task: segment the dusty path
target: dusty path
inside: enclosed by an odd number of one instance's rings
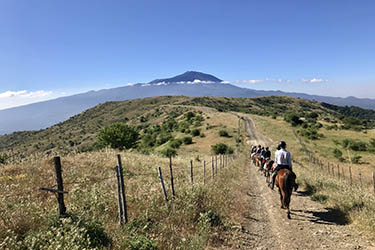
[[[249,211],[242,225],[242,231],[245,232],[241,237],[241,243],[235,248],[248,249],[264,249],[289,250],[298,249],[302,250],[307,249],[375,249],[371,242],[350,229],[343,217],[336,211],[326,209],[320,204],[313,201],[301,191],[294,193],[291,199],[291,220],[287,219],[285,210],[280,209],[280,204],[278,192],[272,190],[266,186],[264,177],[260,173],[250,162],[248,162],[249,184]],[[251,119],[247,117],[245,120],[245,127],[248,134],[248,143],[255,144],[269,145],[272,141],[264,136],[256,132],[256,129]]]

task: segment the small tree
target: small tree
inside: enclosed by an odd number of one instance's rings
[[[333,151],[333,155],[342,162],[343,160],[344,162],[344,158],[342,156],[343,154],[341,150],[337,148],[336,147]]]
[[[160,152],[163,156],[168,157],[172,156],[173,157],[177,155],[177,153],[176,149],[169,147],[167,147],[160,151]]]
[[[121,123],[116,123],[108,127],[103,128],[99,133],[98,138],[98,145],[102,147],[109,146],[112,148],[121,149],[119,150],[128,149],[133,147],[136,145],[139,135],[135,128]]]
[[[224,143],[218,143],[216,144],[211,146],[211,149],[213,153],[217,155],[220,154],[231,154],[233,153],[233,149]]]
[[[200,134],[200,130],[198,129],[194,129],[191,131],[191,135],[194,136],[199,136]]]
[[[190,144],[192,144],[192,137],[188,136],[187,136],[183,138],[183,143],[187,145]]]

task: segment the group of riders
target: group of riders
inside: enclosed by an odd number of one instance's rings
[[[274,160],[271,159],[271,152],[269,147],[264,147],[261,145],[256,146],[252,146],[251,150],[251,154],[250,156],[256,166],[258,166],[260,170],[264,172],[266,177],[272,172],[272,180],[269,184],[270,189],[274,189],[275,181],[278,171],[282,169],[289,169],[292,175],[296,178],[296,176],[292,169],[292,165],[291,154],[286,149],[286,141],[281,141],[278,145],[276,150],[274,154]],[[294,189],[296,191],[299,185],[295,184]]]

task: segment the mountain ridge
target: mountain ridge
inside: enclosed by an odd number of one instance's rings
[[[272,91],[258,90],[243,88],[227,83],[206,81],[208,78],[200,78],[206,80],[200,80],[191,85],[191,80],[196,76],[189,71],[175,77],[162,79],[155,79],[153,84],[144,84],[140,83],[131,86],[127,86],[88,92],[59,98],[8,109],[0,110],[0,135],[19,131],[44,129],[67,119],[83,111],[105,102],[129,100],[148,97],[159,96],[177,96],[181,95],[194,97],[201,96],[238,97],[284,96],[288,96],[310,100],[314,100],[342,106],[356,106],[369,109],[375,109],[375,99],[346,98],[312,95],[301,93],[291,93],[280,91]],[[174,84],[156,84],[161,80],[167,80],[170,79],[185,79],[189,80]],[[201,77],[213,76],[199,72]],[[187,72],[190,78],[180,78],[181,75],[185,77]]]

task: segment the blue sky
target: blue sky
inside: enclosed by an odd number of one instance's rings
[[[190,70],[195,70],[209,73],[239,86],[258,89],[270,89],[336,96],[354,96],[375,98],[373,87],[375,80],[375,1],[317,0],[312,1],[294,0],[268,0],[248,1],[207,0],[201,1],[115,0],[0,0],[0,108],[96,89],[124,86],[128,83],[147,82],[157,78],[169,77]]]

